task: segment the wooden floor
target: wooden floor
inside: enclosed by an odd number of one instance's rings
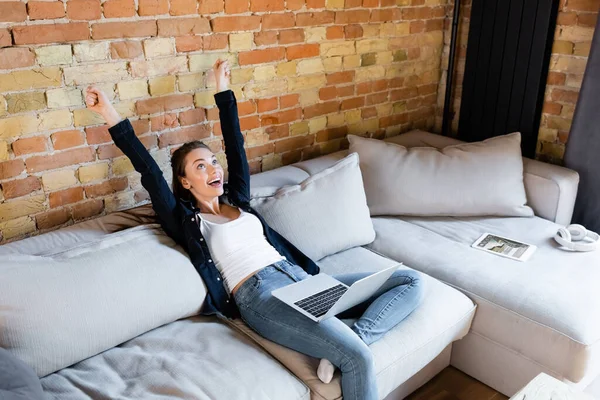
[[[456,369],[452,367],[448,367],[418,390],[405,399],[408,400],[507,400],[508,398],[480,382]]]

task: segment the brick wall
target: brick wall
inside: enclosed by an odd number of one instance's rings
[[[115,148],[101,119],[84,108],[82,90],[93,82],[109,93],[121,115],[131,119],[142,142],[150,150],[170,181],[169,155],[179,144],[192,139],[204,139],[224,162],[218,115],[212,95],[215,82],[208,71],[218,56],[232,61],[232,87],[237,95],[252,173],[337,151],[347,145],[347,133],[381,137],[417,127],[428,129],[434,124],[447,0],[105,0],[45,1],[0,1],[0,243],[13,240],[146,202],[148,197],[128,160]]]
[[[538,138],[537,159],[561,165],[581,84],[585,69],[600,5],[600,0],[561,0],[555,34],[545,95],[545,100]],[[471,0],[462,0],[461,17],[457,50],[457,67],[455,75],[456,85],[453,95],[455,116],[453,122],[453,131],[457,132],[460,107],[460,99],[466,54]],[[444,53],[442,64],[444,70],[438,98],[438,108],[436,120],[436,129],[441,130],[443,102],[450,37],[452,6],[448,6],[447,12]]]

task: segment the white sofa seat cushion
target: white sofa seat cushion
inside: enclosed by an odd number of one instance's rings
[[[413,267],[462,290],[478,304],[478,311],[472,326],[472,330],[541,364],[575,382],[580,381],[585,375],[597,373],[600,368],[600,315],[600,298],[597,287],[600,280],[600,251],[589,253],[574,253],[560,249],[552,238],[560,225],[540,218],[388,218],[380,217],[373,220],[378,237],[369,247],[396,260],[405,262]],[[528,262],[521,263],[473,249],[470,245],[485,231],[514,238],[539,247]]]
[[[423,274],[424,284],[426,293],[422,304],[406,319],[381,339],[370,346],[374,355],[379,397],[383,398],[437,357],[447,346],[466,335],[475,311],[474,303],[460,292],[428,276]],[[310,387],[314,397],[331,400],[340,398],[341,394],[339,370],[331,384],[326,385],[319,381],[316,375],[317,360],[271,342],[261,337],[252,331],[240,321],[236,321],[236,327],[251,337]],[[363,271],[375,272],[397,263],[362,247],[357,247],[327,257],[318,262],[323,271],[331,275]],[[344,321],[351,325],[351,320]]]
[[[155,400],[169,398],[190,399],[289,400],[310,400],[310,393],[307,387],[255,344],[214,317],[192,317],[187,319],[174,322],[146,333],[112,349],[41,379],[41,383],[48,398],[59,400],[100,399],[128,399]]]

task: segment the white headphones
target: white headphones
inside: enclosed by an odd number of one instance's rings
[[[555,241],[564,247],[571,250],[583,252],[593,251],[597,248],[600,240],[600,235],[594,232],[587,230],[583,225],[574,224],[564,228],[560,228],[554,237]]]

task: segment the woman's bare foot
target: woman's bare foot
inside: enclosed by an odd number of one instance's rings
[[[335,371],[335,367],[329,360],[325,359],[321,359],[317,371],[317,376],[322,382],[327,384],[331,382]]]

